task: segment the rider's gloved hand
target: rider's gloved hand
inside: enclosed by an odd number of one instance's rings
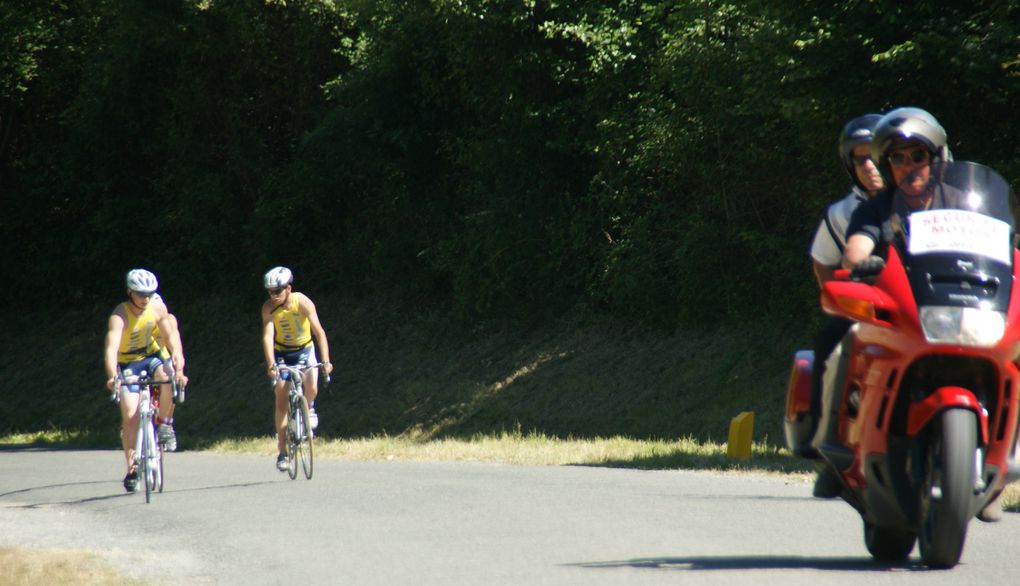
[[[853,281],[857,281],[869,283],[873,283],[885,267],[885,260],[878,256],[872,255],[856,264],[851,271],[850,276]]]

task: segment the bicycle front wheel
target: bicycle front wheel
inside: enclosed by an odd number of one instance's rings
[[[296,401],[292,399],[289,404],[290,408],[289,410],[286,437],[286,446],[288,465],[288,473],[291,479],[296,479],[297,473],[297,465],[298,453],[300,449],[300,438],[301,430],[300,409],[296,403]]]
[[[300,424],[298,427],[300,431],[300,444],[298,450],[298,454],[300,458],[303,471],[306,479],[311,479],[313,471],[313,431],[311,425],[310,413],[306,397],[300,396]]]
[[[145,485],[145,502],[149,503],[151,499],[151,492],[154,487],[154,471],[152,467],[152,460],[150,452],[153,441],[153,435],[152,426],[150,422],[143,422],[140,430],[143,435],[141,444],[142,454],[139,456],[142,463],[142,480]]]

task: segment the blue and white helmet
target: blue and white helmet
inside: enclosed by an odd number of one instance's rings
[[[290,269],[282,266],[278,266],[269,270],[264,277],[264,287],[267,289],[273,289],[285,287],[293,282],[293,275]]]
[[[156,276],[150,271],[143,269],[131,269],[126,276],[126,285],[129,290],[139,293],[146,294],[155,292],[158,287],[158,282]]]

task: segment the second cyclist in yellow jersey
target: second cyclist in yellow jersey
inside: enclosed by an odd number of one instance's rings
[[[292,290],[293,274],[287,267],[277,266],[264,275],[264,286],[270,299],[263,303],[261,314],[263,331],[262,345],[268,377],[275,380],[275,407],[274,422],[277,430],[278,448],[277,469],[286,472],[285,437],[288,409],[288,396],[285,379],[277,376],[276,365],[305,366],[320,364],[327,376],[333,369],[329,356],[329,346],[314,304],[306,295]],[[318,417],[314,408],[314,402],[318,392],[318,368],[311,368],[304,375],[304,391],[310,407],[310,422],[313,429],[317,427]],[[316,357],[316,350],[321,354],[321,364]]]

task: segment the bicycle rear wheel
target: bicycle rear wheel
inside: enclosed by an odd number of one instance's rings
[[[311,422],[309,409],[306,397],[300,396],[300,411],[301,425],[299,425],[300,435],[300,444],[298,452],[306,479],[311,479],[313,471],[313,432],[310,422]]]
[[[164,452],[161,447],[157,449],[157,455],[155,459],[156,463],[156,482],[159,493],[162,493],[164,488],[163,461]]]

